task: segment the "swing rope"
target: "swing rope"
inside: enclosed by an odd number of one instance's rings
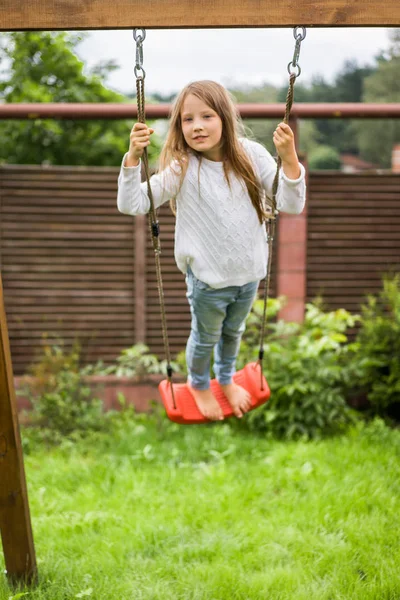
[[[260,342],[259,355],[257,363],[260,367],[261,389],[263,389],[263,368],[264,346],[264,340],[267,323],[267,306],[269,294],[273,247],[278,216],[276,197],[278,189],[280,173],[282,161],[279,155],[277,161],[277,166],[272,189],[271,213],[266,219],[266,225],[268,244],[268,254],[267,273],[264,282],[263,307],[263,313],[260,334]],[[301,74],[301,69],[298,63],[300,52],[301,42],[306,38],[306,31],[305,27],[297,27],[293,29],[293,34],[296,41],[294,53],[292,61],[288,63],[289,81],[289,85],[287,93],[285,112],[283,122],[288,124],[291,110],[294,98],[294,85],[297,78]],[[297,72],[293,72],[292,69],[297,69]],[[297,31],[302,28],[302,32]]]
[[[172,378],[173,370],[171,364],[171,358],[168,334],[165,306],[165,300],[160,260],[161,250],[159,235],[160,230],[151,187],[150,182],[150,173],[147,146],[143,153],[142,158],[147,186],[147,191],[150,203],[150,210],[148,214],[148,221],[152,239],[153,248],[155,256],[157,283],[161,313],[161,319],[164,348],[167,364],[167,377],[171,387],[174,409],[176,406]],[[144,85],[145,73],[143,66],[143,42],[146,36],[145,30],[135,29],[133,35],[136,45],[136,61],[134,72],[136,79],[137,101],[138,121],[142,123],[146,123],[145,114],[145,89]]]

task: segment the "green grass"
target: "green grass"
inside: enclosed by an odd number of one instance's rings
[[[137,419],[120,425],[109,435],[93,435],[89,441],[63,444],[61,448],[49,450],[26,446],[25,460],[39,573],[39,585],[27,590],[26,600],[55,600],[79,598],[123,600],[394,600],[400,599],[400,431],[387,429],[381,422],[352,430],[348,435],[317,442],[286,442],[269,441],[224,425],[181,427],[156,419],[148,421]],[[4,578],[0,580],[0,600],[11,599],[18,590],[10,590]]]

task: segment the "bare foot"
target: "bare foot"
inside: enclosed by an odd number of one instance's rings
[[[232,408],[235,415],[240,419],[251,407],[251,395],[242,387],[234,383],[226,385],[222,385],[220,386],[228,400]]]
[[[225,419],[221,408],[214,395],[212,394],[211,389],[203,390],[199,390],[191,387],[188,382],[188,387],[195,400],[197,406],[202,415],[208,419],[214,421],[221,420]]]

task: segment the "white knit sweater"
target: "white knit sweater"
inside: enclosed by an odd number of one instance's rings
[[[202,157],[199,170],[199,159],[191,154],[186,175],[179,191],[180,176],[172,167],[151,177],[151,187],[156,208],[176,196],[177,211],[175,233],[175,258],[178,268],[185,274],[188,264],[197,278],[214,288],[243,285],[264,278],[266,274],[268,251],[265,226],[260,224],[244,183],[230,174],[230,188],[224,176],[223,163],[209,160]],[[117,205],[120,212],[130,215],[146,214],[150,207],[146,183],[141,183],[141,167],[124,167],[125,154],[119,175]],[[282,170],[277,194],[277,207],[279,211],[298,214],[303,210],[305,199],[305,168],[300,164],[301,176],[295,180],[288,179]],[[257,176],[268,196],[272,196],[272,186],[276,170],[275,160],[261,144],[243,138],[242,143],[253,164]]]

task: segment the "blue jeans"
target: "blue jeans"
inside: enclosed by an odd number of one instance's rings
[[[231,384],[236,365],[236,360],[239,350],[241,338],[245,329],[245,322],[256,296],[259,282],[252,282],[242,286],[231,286],[220,289],[212,288],[203,282],[197,279],[188,266],[186,278],[187,294],[191,312],[191,330],[186,349],[186,359],[189,376],[188,380],[192,387],[203,391],[210,387],[210,369],[211,357],[214,349],[214,363],[213,368],[216,378],[221,385]]]

